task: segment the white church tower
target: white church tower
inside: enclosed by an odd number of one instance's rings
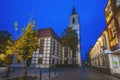
[[[76,62],[80,67],[81,65],[81,55],[80,51],[81,53],[80,46],[80,27],[79,20],[79,16],[76,12],[74,5],[72,11],[72,12],[70,16],[70,23],[69,27],[73,27],[71,28],[76,31],[78,35],[78,51],[76,53]]]

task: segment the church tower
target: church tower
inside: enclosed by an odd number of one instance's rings
[[[79,16],[76,11],[74,6],[73,6],[71,15],[70,16],[70,23],[69,27],[73,27],[71,28],[76,31],[78,35],[78,51],[76,53],[76,62],[80,67],[81,65],[81,55],[80,51],[81,53],[80,46],[80,27],[79,20]]]

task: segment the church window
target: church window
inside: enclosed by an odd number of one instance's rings
[[[73,18],[73,24],[75,24],[75,18]]]

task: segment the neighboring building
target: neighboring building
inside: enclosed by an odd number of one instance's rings
[[[102,33],[98,40],[90,52],[91,61],[91,65],[95,67],[101,69],[99,70],[103,71],[107,73],[114,74],[120,74],[120,0],[108,0],[107,6],[106,6],[105,10],[106,20],[107,26],[106,30]],[[104,35],[106,35],[106,38],[105,36],[103,41],[103,38],[100,38]],[[102,45],[101,43],[102,41]]]
[[[110,60],[110,65],[111,73],[115,74],[113,73],[119,73],[120,75],[120,0],[108,0],[108,3],[105,9],[106,21],[107,25],[107,29],[109,38],[109,42],[111,51]]]
[[[108,34],[106,30],[103,31],[103,32],[99,37],[94,46],[90,51],[91,66],[98,68],[107,73],[110,73],[110,67],[109,62],[110,64],[109,55],[110,51],[111,53],[109,45]]]
[[[35,51],[32,57],[31,66],[31,67],[35,67],[40,68],[38,67],[47,68],[56,64],[61,64],[62,62],[62,57],[61,53],[62,51],[62,47],[60,41],[60,39],[56,34],[51,28],[47,28],[45,29],[39,30],[39,34],[38,32],[39,36],[40,39],[39,40],[40,48],[36,51]]]
[[[70,23],[69,27],[73,27],[71,28],[76,31],[78,35],[78,51],[76,53],[76,57],[75,60],[76,58],[76,62],[80,67],[81,65],[81,55],[80,51],[81,53],[80,46],[80,27],[79,20],[79,16],[76,12],[74,5],[72,11],[72,12],[70,16]],[[70,58],[70,60],[71,60],[71,59]]]

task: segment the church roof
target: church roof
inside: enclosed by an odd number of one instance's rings
[[[52,36],[53,37],[60,42],[60,37],[54,32],[52,28],[43,28],[45,29],[38,30],[38,37],[47,37]]]
[[[77,13],[74,6],[73,5],[72,11],[71,15],[72,13],[72,15],[77,14]]]

